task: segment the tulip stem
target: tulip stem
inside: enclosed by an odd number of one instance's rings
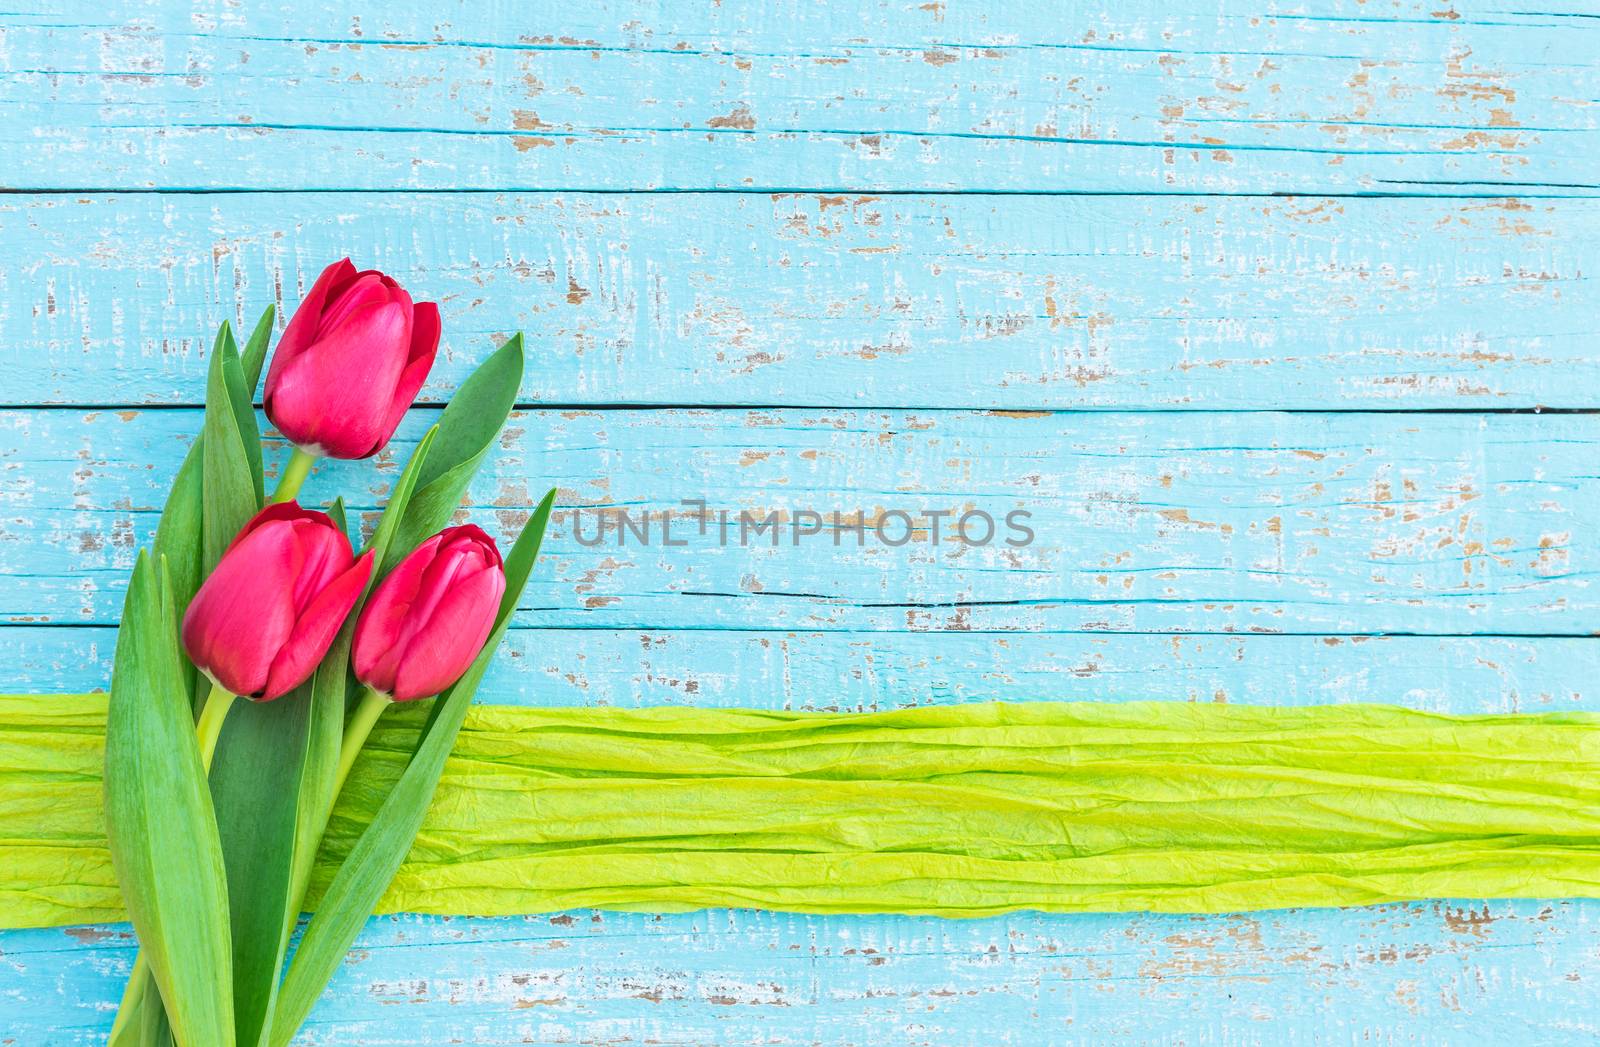
[[[196,726],[197,737],[203,767],[209,771],[222,725],[237,696],[214,681]],[[144,950],[139,950],[108,1039],[108,1047],[116,1047],[120,1037],[129,1029],[128,1024],[144,1004],[153,983],[149,975],[149,965]]]
[[[203,767],[209,772],[222,724],[237,697],[219,683],[214,683],[204,705],[196,727]]]
[[[294,904],[292,912],[298,914],[301,910],[309,885],[321,839],[334,806],[357,756],[382,713],[393,702],[387,696],[367,688],[344,730],[339,762],[332,789],[328,796],[328,806],[322,813],[322,826],[316,837],[317,845],[305,850],[296,848],[292,882]]]
[[[294,447],[289,460],[285,463],[276,488],[270,500],[273,503],[282,503],[295,499],[317,460],[316,456],[305,451],[298,447]]]
[[[356,758],[382,713],[393,702],[389,697],[367,687],[345,729],[335,783],[332,796],[336,799],[341,791]]]

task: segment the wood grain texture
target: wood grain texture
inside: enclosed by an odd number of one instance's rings
[[[513,628],[482,687],[499,704],[638,707],[672,705],[823,711],[879,711],[933,703],[1051,699],[1107,701],[1170,700],[1286,705],[1379,702],[1438,712],[1489,713],[1600,709],[1600,645],[1588,638],[1108,634],[927,632],[785,632],[742,630],[639,630]],[[106,689],[115,637],[114,627],[8,626],[0,629],[0,663],[7,665],[6,686],[22,693],[74,693]]]
[[[675,916],[580,912],[549,917],[492,920],[399,916],[373,920],[323,997],[299,1041],[309,1046],[471,1043],[882,1045],[1137,1043],[1460,1043],[1571,1044],[1600,1038],[1591,989],[1600,901],[1424,903],[1337,912],[1293,910],[1222,917],[1020,915],[982,920],[818,917],[722,910]],[[14,1044],[68,1047],[98,1043],[134,953],[124,927],[6,932],[5,962],[23,990],[0,992],[0,1021]]]
[[[1178,423],[1147,414],[827,411],[538,411],[514,414],[498,448],[468,492],[468,514],[504,538],[548,485],[561,489],[544,567],[529,584],[520,625],[660,629],[1133,631],[1591,635],[1600,625],[1600,605],[1589,584],[1595,554],[1584,523],[1600,511],[1600,483],[1589,464],[1600,448],[1600,419],[1587,415],[1184,414]],[[136,547],[149,541],[175,462],[200,422],[197,410],[13,411],[0,416],[1,617],[16,623],[113,623]],[[368,463],[330,463],[302,492],[313,505],[342,494],[358,518],[371,521],[397,466],[437,411],[411,414],[376,471]],[[916,537],[899,547],[841,527],[792,543],[798,511],[808,509],[881,523],[890,542],[917,526]],[[597,547],[600,508],[655,513],[650,546],[612,522]],[[997,520],[994,540],[985,546],[959,542],[952,522],[972,510]],[[731,513],[727,541],[715,516],[702,536],[683,498]],[[1013,549],[1003,520],[1013,511],[1031,512],[1032,544]],[[741,525],[740,512],[757,522],[776,512],[780,527],[760,534]],[[948,511],[936,546],[925,513]],[[674,547],[662,545],[661,514],[671,512]]]
[[[1140,2],[1074,15],[951,0],[870,5],[862,19],[790,0],[748,17],[693,3],[674,17],[647,3],[608,3],[576,17],[567,4],[440,7],[414,0],[359,12],[271,4],[259,15],[199,2],[89,4],[78,0],[48,14],[26,11],[0,15],[0,143],[9,158],[4,183],[12,188],[335,189],[451,188],[973,190],[1103,192],[1481,192],[1596,193],[1596,25],[1577,3],[1531,13],[1489,3],[1324,2],[1282,13],[1274,5]]]
[[[1110,408],[1593,407],[1600,403],[1600,364],[1592,350],[1593,317],[1600,315],[1600,202],[1571,200],[1409,200],[639,194],[445,194],[0,197],[0,229],[8,264],[0,269],[0,403],[197,404],[215,327],[226,318],[247,329],[269,302],[285,321],[324,264],[343,254],[393,273],[418,295],[442,302],[445,342],[423,397],[443,400],[494,341],[522,328],[535,351],[521,395],[528,403],[841,404],[880,407]]]

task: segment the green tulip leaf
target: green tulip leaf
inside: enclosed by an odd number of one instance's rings
[[[231,898],[249,900],[236,906],[232,914],[235,1016],[238,1043],[243,1046],[263,1043],[278,990],[283,962],[332,803],[349,684],[348,665],[355,622],[361,610],[358,601],[312,678],[291,693],[269,703],[238,703],[224,726],[210,779],[220,824]],[[436,430],[430,430],[418,445],[395,488],[371,544],[375,560],[381,559],[432,445]],[[329,506],[329,515],[343,531],[348,526],[342,499]]]
[[[353,683],[349,665],[355,627],[366,598],[378,582],[375,572],[312,678],[312,724],[309,753],[302,772],[293,865],[292,902],[285,914],[283,948],[303,903],[317,853],[336,797],[334,793],[345,715]],[[375,562],[379,562],[413,491],[417,475],[430,450],[435,431],[431,428],[417,447],[397,484],[367,550],[372,552]],[[343,519],[342,503],[336,503],[339,521]],[[282,965],[281,949],[277,967]]]
[[[253,399],[266,358],[271,333],[275,317],[275,306],[269,305],[263,312],[254,328],[241,353],[241,363],[245,387]]]
[[[175,1047],[174,1034],[163,1007],[159,1006],[160,998],[155,986],[153,977],[146,975],[150,988],[149,1005],[140,1010],[139,1041],[140,1047]]]
[[[292,903],[286,913],[283,946],[304,901],[316,855],[336,798],[334,793],[345,714],[353,682],[349,667],[355,627],[366,598],[378,582],[376,569],[312,679],[313,724],[310,736],[310,751],[302,772],[293,866]],[[376,531],[363,552],[370,551],[379,563],[409,500],[436,433],[433,427],[418,445],[396,485]],[[335,502],[334,510],[341,525],[344,518],[342,502]]]
[[[524,365],[523,339],[520,331],[474,370],[453,395],[438,423],[438,437],[417,482],[417,489],[400,524],[399,531],[380,563],[386,573],[411,549],[449,524],[461,503],[464,492],[514,406],[520,387]]]
[[[236,900],[230,909],[236,1042],[242,1047],[259,1043],[281,965],[285,914],[289,907],[299,791],[309,750],[314,716],[313,685],[309,682],[271,702],[236,702],[220,734],[209,783],[218,820],[229,898]]]
[[[207,423],[215,423],[213,406],[225,399],[227,410],[221,419],[239,432],[238,440],[224,439],[223,446],[231,449],[232,467],[214,462],[228,473],[218,486],[232,497],[222,500],[224,514],[231,522],[243,514],[227,503],[244,506],[245,498],[236,491],[241,459],[254,489],[248,502],[259,505],[261,482],[260,448],[252,401],[265,364],[276,310],[268,305],[256,323],[241,355],[235,350],[230,326],[224,322],[214,344],[208,391]],[[198,588],[205,568],[206,472],[205,430],[196,439],[179,470],[159,524],[155,544],[157,554],[168,559],[179,616]],[[236,853],[275,837],[259,823],[271,815],[268,809],[242,802],[235,794],[237,774],[212,778],[214,807],[225,812],[219,830],[232,888],[242,869],[256,866]],[[232,761],[239,763],[260,718],[272,715],[252,713],[255,706],[242,704],[230,714],[218,746],[236,751]],[[150,1027],[142,1042],[164,1042],[158,1007],[149,1006],[155,998],[150,992],[130,986],[130,997],[123,1005],[136,1007]],[[237,941],[252,941],[251,928],[238,926],[256,909],[237,906],[232,913]],[[191,700],[204,697],[199,674],[185,664]],[[235,957],[236,974],[244,983],[251,969],[249,953]],[[214,382],[220,373],[226,397],[219,396]]]
[[[240,529],[262,506],[263,477],[259,436],[251,397],[246,388],[243,368],[228,324],[224,323],[214,346],[208,380],[203,437],[202,471],[203,509],[202,519],[203,565],[206,572],[213,568]]]
[[[506,588],[494,629],[484,647],[462,678],[437,699],[414,756],[370,823],[338,869],[293,958],[274,1011],[270,1044],[274,1047],[287,1045],[307,1016],[409,852],[478,685],[503,636],[535,564],[556,493],[553,489],[543,498],[505,560]]]
[[[376,569],[359,598],[312,678],[312,750],[301,778],[298,824],[294,838],[294,865],[293,898],[283,930],[285,947],[306,896],[306,891],[333,805],[346,708],[355,679],[350,674],[350,647],[355,641],[355,626],[370,593],[379,581]],[[374,562],[380,562],[416,485],[416,478],[433,444],[437,425],[422,437],[394,488],[371,541],[362,552],[371,552]],[[335,503],[339,519],[344,521],[344,503]],[[282,969],[282,953],[277,964]]]
[[[166,559],[173,584],[179,617],[198,588],[203,574],[203,480],[204,432],[196,437],[185,457],[174,480],[160,519],[154,543],[154,555]],[[257,323],[240,359],[244,384],[253,396],[265,361],[275,313],[274,307],[268,306]],[[219,331],[218,342],[223,340],[223,332]]]
[[[443,423],[431,426],[419,442],[399,480],[391,493],[390,499],[366,548],[373,552],[376,563],[380,566],[391,560],[390,553],[416,495],[417,487],[429,461],[433,458]],[[416,543],[399,550],[392,559],[395,563],[413,548]],[[372,581],[376,582],[384,571],[374,570]]]
[[[347,513],[342,496],[338,496],[324,511],[334,522],[340,532],[346,535],[347,539],[349,535]]]
[[[142,551],[132,573],[116,647],[106,738],[105,808],[109,843],[122,894],[179,1047],[225,1047],[234,1043],[228,900],[219,834],[183,683],[173,593],[164,568]],[[135,1027],[149,1024],[141,1014]]]
[[[179,468],[163,510],[153,544],[155,554],[167,560],[175,594],[180,605],[185,607],[199,587],[203,571],[203,455],[204,433],[198,436]]]
[[[155,560],[166,563],[178,621],[203,580],[204,566],[204,430],[194,439],[174,479],[158,525],[153,545]],[[152,979],[147,971],[130,984],[121,1006],[131,1012],[124,1028],[136,1043],[153,1046],[172,1042]],[[269,305],[259,318],[239,360],[244,386],[252,398],[265,365],[276,309]],[[205,695],[202,676],[184,661],[181,669],[191,709]],[[224,342],[232,343],[226,324],[217,333],[217,353]],[[127,1041],[119,1037],[112,1047]]]

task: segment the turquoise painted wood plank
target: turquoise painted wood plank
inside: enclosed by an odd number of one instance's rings
[[[1148,631],[1590,635],[1600,628],[1600,603],[1589,585],[1597,552],[1588,523],[1600,512],[1600,419],[1590,415],[1119,413],[880,412],[825,409],[725,411],[545,410],[516,414],[468,496],[471,517],[505,537],[547,485],[560,488],[560,515],[519,619],[523,625],[655,629]],[[135,548],[149,540],[170,477],[200,418],[190,410],[16,410],[0,414],[0,617],[17,624],[114,622]],[[331,463],[304,490],[312,503],[343,494],[359,519],[371,522],[397,466]],[[869,520],[868,533],[833,527],[793,543],[802,510]],[[390,450],[403,457],[437,410],[413,411]],[[995,521],[992,541],[976,516],[963,543],[952,526],[963,513],[982,511]],[[649,510],[651,545],[615,524],[624,508],[637,527]],[[683,499],[702,498],[713,514],[703,535]],[[740,524],[739,513],[758,523],[776,512],[779,526],[762,533]],[[661,513],[674,513],[671,548],[662,544]],[[1025,511],[1033,542],[1004,520]],[[935,545],[927,512],[948,512]],[[599,509],[612,512],[602,539]]]
[[[1593,101],[1600,89],[1596,23],[1568,4],[1549,14],[1399,3],[1373,16],[1360,3],[1319,3],[1281,14],[1274,5],[1179,5],[1169,14],[1150,2],[1078,14],[1044,8],[986,19],[987,5],[942,2],[871,7],[866,25],[795,2],[709,15],[700,4],[663,19],[649,3],[608,6],[585,17],[586,32],[569,27],[570,5],[457,6],[405,3],[367,23],[339,9],[262,18],[218,13],[212,4],[169,0],[155,5],[114,3],[0,15],[0,137],[9,188],[329,188],[792,189],[1239,193],[1392,192],[1453,194],[1505,190],[1594,195],[1600,138]]]
[[[1600,643],[1591,638],[1263,636],[1010,633],[810,633],[726,630],[653,630],[513,629],[478,693],[484,703],[642,707],[676,705],[831,711],[875,711],[934,703],[1050,699],[1110,701],[1177,700],[1282,705],[1381,702],[1440,712],[1485,713],[1600,709]],[[0,626],[0,658],[7,688],[19,693],[71,693],[104,689],[109,681],[114,627]]]
[[[521,327],[539,348],[521,393],[524,401],[1046,408],[1592,407],[1600,404],[1600,364],[1591,337],[1600,308],[1600,202],[1568,200],[1308,200],[1034,197],[626,195],[229,195],[1,198],[0,403],[195,404],[204,389],[205,354],[222,319],[250,325],[269,301],[291,311],[325,263],[346,253],[395,274],[418,295],[442,301],[446,337],[425,398],[447,397],[490,343]]]
[[[457,42],[504,48],[602,50],[635,48],[673,53],[832,45],[917,49],[942,46],[1017,47],[1070,46],[1124,51],[1167,39],[1196,44],[1198,50],[1222,50],[1252,29],[1285,33],[1287,40],[1335,29],[1351,40],[1346,49],[1364,46],[1383,54],[1376,32],[1388,33],[1392,48],[1457,25],[1580,29],[1593,11],[1591,0],[1548,0],[1535,11],[1515,11],[1499,0],[1454,0],[1444,11],[1429,0],[1324,0],[1266,7],[1256,0],[1133,0],[1072,11],[1073,21],[1026,5],[960,0],[929,6],[905,0],[862,0],[845,7],[776,0],[758,7],[694,0],[667,5],[630,0],[601,0],[568,10],[544,2],[511,6],[473,4],[457,0],[352,0],[335,8],[308,8],[291,0],[264,0],[239,8],[171,0],[120,10],[92,0],[56,0],[48,8],[16,6],[6,14],[16,26],[77,28],[87,31],[133,28],[157,33],[203,33],[225,39],[294,37],[385,44]]]
[[[831,1044],[887,1045],[1111,1043],[1460,1043],[1571,1044],[1600,1038],[1592,985],[1600,901],[1468,901],[1336,911],[1293,910],[1222,917],[1017,915],[973,921],[820,917],[724,910],[673,916],[581,912],[523,919],[483,920],[397,916],[373,920],[321,1001],[299,1042],[308,1045],[593,1043],[626,1044]],[[100,1043],[134,953],[123,926],[0,933],[9,978],[0,993],[0,1021],[13,1043],[59,1047]]]

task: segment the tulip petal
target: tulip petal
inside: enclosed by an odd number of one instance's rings
[[[442,324],[437,303],[432,302],[424,302],[415,304],[413,312],[413,332],[410,359],[413,363],[425,359],[431,363],[436,353],[442,329]]]
[[[397,701],[415,700],[439,693],[459,678],[479,653],[493,628],[505,586],[504,572],[497,567],[485,567],[472,574],[457,579],[437,604],[433,615],[409,638],[395,678],[391,696]]]
[[[315,337],[326,303],[356,277],[357,271],[349,258],[345,258],[325,268],[291,318],[278,344],[269,373],[266,388],[266,397],[270,401],[277,377],[282,367],[311,344]]]
[[[292,596],[297,613],[303,612],[332,581],[350,568],[354,558],[347,538],[337,530],[309,521],[300,521],[295,524],[296,538],[304,552],[305,561],[296,580]]]
[[[373,553],[369,551],[323,589],[304,610],[271,666],[260,699],[264,701],[275,699],[302,683],[320,663],[365,586],[373,566]]]
[[[503,568],[504,564],[496,542],[487,532],[475,524],[468,523],[453,526],[441,532],[441,537],[445,537],[452,541],[471,541],[483,554],[488,562],[499,568]]]
[[[388,275],[379,273],[381,278],[393,301],[404,305],[408,313],[414,311],[414,303],[409,293],[398,282]]]
[[[412,335],[409,358],[399,379],[384,425],[384,444],[390,438],[398,427],[405,413],[412,405],[431,370],[436,357],[442,326],[437,304],[430,302],[416,304],[413,314]]]
[[[390,282],[382,273],[368,270],[358,273],[350,283],[328,298],[321,314],[313,342],[322,340],[345,324],[358,310],[390,303],[393,299],[390,289]]]
[[[486,562],[481,553],[469,542],[447,540],[441,545],[424,572],[417,594],[408,611],[408,627],[401,635],[402,643],[436,615],[439,605],[458,581],[482,568]]]
[[[295,500],[291,499],[285,502],[268,504],[243,526],[225,551],[230,551],[241,543],[245,537],[267,523],[274,521],[305,521],[317,524],[340,536],[344,534],[328,514],[317,510],[304,508]]]
[[[280,503],[270,503],[248,520],[225,549],[224,554],[231,551],[242,543],[245,538],[266,524],[276,521],[290,521],[300,518],[305,511],[293,499]]]
[[[435,616],[437,606],[459,578],[463,578],[490,564],[497,568],[501,566],[498,552],[489,536],[474,525],[463,525],[444,529],[437,535],[438,545],[431,553],[399,631],[390,641],[403,650],[413,635]]]
[[[505,582],[501,557],[491,537],[473,524],[447,528],[419,545],[385,578],[366,605],[356,631],[353,662],[358,680],[402,702],[437,693],[459,676],[481,648],[494,621]]]
[[[274,399],[273,423],[298,446],[313,447],[329,457],[353,459],[370,456],[386,441],[383,433],[393,393],[406,362],[401,354],[410,341],[410,319],[401,306],[393,302],[364,308],[351,316],[340,328],[283,367]]]
[[[305,557],[298,544],[291,540],[293,524],[268,519],[230,549],[190,602],[182,627],[182,640],[192,662],[236,694],[254,694],[265,685],[269,666],[294,629],[296,617],[292,591]]]
[[[364,606],[354,637],[352,664],[357,677],[369,685],[386,692],[390,689],[401,648],[397,642],[424,574],[444,536],[436,535],[421,544],[386,576]]]

